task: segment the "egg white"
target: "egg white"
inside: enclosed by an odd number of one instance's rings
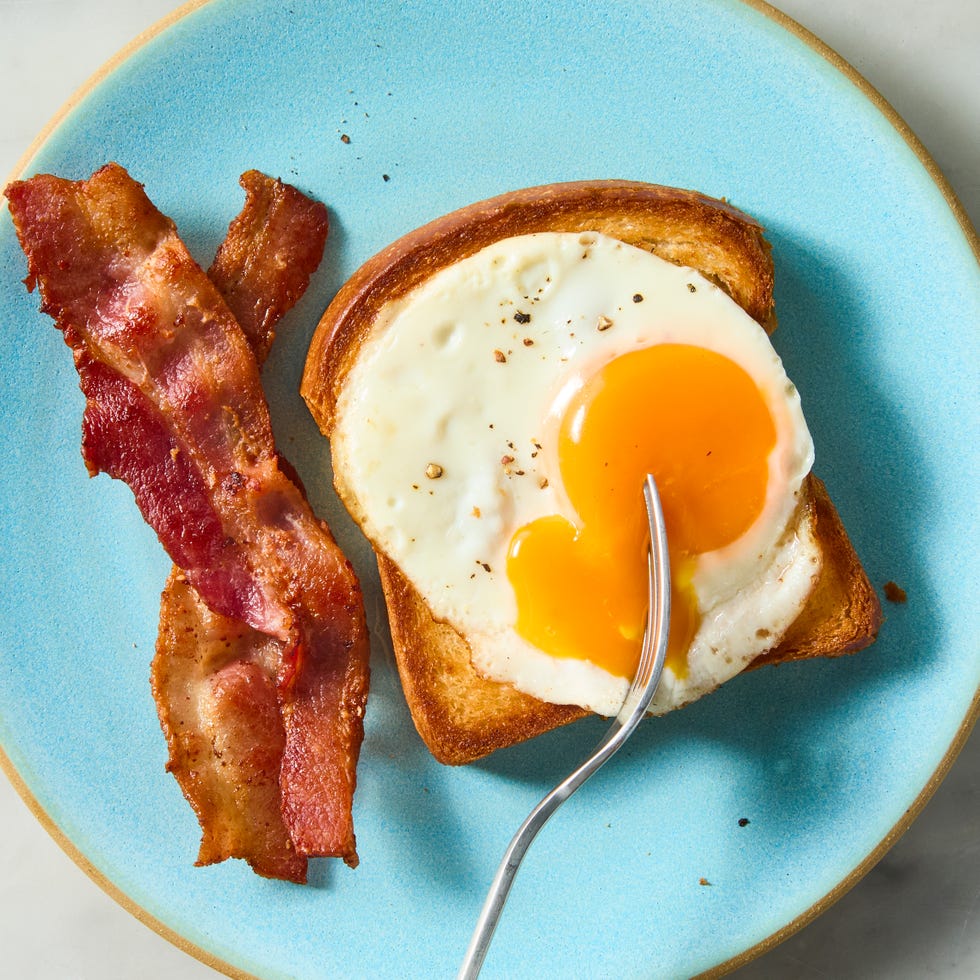
[[[760,386],[776,427],[777,443],[770,457],[767,499],[759,519],[736,543],[699,557],[693,581],[702,618],[682,677],[667,669],[653,710],[663,712],[708,692],[776,644],[807,600],[819,569],[819,550],[807,523],[796,520],[801,483],[812,465],[813,447],[796,392],[762,328],[718,287],[695,272],[608,237],[592,233],[540,233],[505,239],[437,273],[408,296],[385,307],[360,352],[338,403],[331,448],[338,491],[374,546],[394,560],[427,601],[435,616],[452,624],[469,642],[474,663],[483,674],[554,704],[578,704],[604,715],[615,714],[629,684],[592,663],[550,656],[515,633],[516,603],[506,572],[506,553],[515,530],[539,517],[560,513],[574,517],[563,489],[557,459],[557,420],[572,391],[617,355],[658,343],[688,343],[714,350],[742,366]]]

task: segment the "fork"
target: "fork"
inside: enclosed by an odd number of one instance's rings
[[[644,715],[658,688],[666,656],[670,616],[670,575],[667,544],[662,507],[654,478],[649,474],[644,479],[643,490],[650,532],[650,546],[648,554],[648,606],[645,630],[638,668],[626,697],[613,723],[592,753],[580,766],[543,798],[531,812],[511,841],[499,866],[480,914],[463,962],[457,975],[457,980],[475,980],[478,976],[514,879],[528,847],[550,816],[627,741]]]

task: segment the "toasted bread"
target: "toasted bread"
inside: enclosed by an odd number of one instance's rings
[[[329,439],[335,423],[337,402],[362,345],[384,305],[408,293],[436,272],[505,237],[544,231],[596,231],[648,250],[669,261],[696,269],[723,289],[770,334],[776,325],[773,297],[774,272],[770,248],[758,223],[724,202],[688,191],[626,181],[598,181],[550,185],[506,194],[446,215],[399,239],[362,266],[340,291],[322,318],[310,346],[301,391],[317,423]],[[587,715],[582,707],[545,703],[506,684],[485,678],[472,666],[467,641],[452,625],[437,620],[428,605],[392,559],[379,551],[377,557],[400,677],[416,728],[436,759],[447,764],[465,763]],[[819,579],[805,607],[778,645],[752,662],[751,666],[854,652],[873,641],[881,620],[880,606],[823,484],[811,474],[803,484],[798,520],[808,522],[823,554]]]

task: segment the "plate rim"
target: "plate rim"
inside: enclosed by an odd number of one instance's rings
[[[861,881],[909,829],[938,788],[968,740],[980,716],[980,684],[946,752],[915,799],[877,845],[838,884],[779,929],[742,952],[695,976],[694,980],[716,980],[762,956],[815,920]],[[965,208],[932,155],[892,104],[852,65],[824,41],[787,14],[764,0],[721,0],[735,7],[748,7],[804,43],[859,90],[905,141],[941,194],[957,222],[967,244],[980,266],[980,238]],[[114,902],[174,946],[213,969],[235,980],[260,980],[256,975],[241,969],[196,944],[146,910],[97,867],[58,825],[36,798],[1,744],[0,768],[36,820],[58,846]],[[69,95],[22,153],[3,185],[19,178],[31,161],[74,109],[109,76],[155,38],[200,8],[210,5],[213,0],[188,0],[151,24],[109,58]]]

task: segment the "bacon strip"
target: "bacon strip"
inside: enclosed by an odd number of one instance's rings
[[[276,669],[282,655],[281,642],[210,610],[175,567],[162,594],[157,650],[151,669],[151,684],[169,749],[169,767],[198,818],[203,834],[196,864],[207,865],[233,857],[244,858],[259,875],[301,883],[306,881],[307,859],[295,851],[283,818],[279,781],[285,737],[276,688]]]
[[[245,859],[259,875],[302,883],[306,880],[307,862],[290,840],[282,815],[280,776],[285,739],[276,694],[276,668],[282,654],[277,641],[208,608],[175,565],[163,591],[156,652],[151,669],[151,687],[169,750],[168,770],[174,775],[201,824],[202,836],[197,865],[206,865],[234,857]],[[247,194],[242,212],[233,220],[208,275],[225,297],[261,366],[271,346],[277,321],[301,297],[321,259],[328,228],[327,210],[292,187],[252,170],[239,180]]]
[[[259,366],[264,362],[275,336],[274,329],[278,321],[302,296],[322,258],[327,228],[326,207],[310,199],[293,187],[252,169],[241,176],[240,182],[246,193],[246,201],[242,211],[232,222],[207,275],[222,294],[249,342]]]
[[[276,693],[285,735],[280,776],[283,818],[298,854],[339,856],[356,863],[351,807],[368,679],[367,642],[362,600],[355,576],[324,525],[314,517],[304,497],[279,467],[255,361],[243,334],[216,288],[190,257],[170,221],[161,215],[121,167],[110,164],[82,183],[44,175],[8,186],[10,209],[29,264],[28,286],[41,285],[42,309],[52,315],[73,350],[87,400],[84,445],[88,466],[128,480],[144,515],[207,606],[277,640]],[[116,416],[129,424],[109,439],[107,422]]]

